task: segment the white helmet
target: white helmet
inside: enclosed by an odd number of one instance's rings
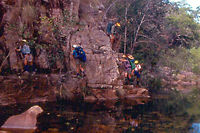
[[[73,48],[77,48],[79,46],[77,45],[72,45]]]

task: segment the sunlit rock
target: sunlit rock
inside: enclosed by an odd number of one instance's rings
[[[36,105],[32,107],[23,113],[18,115],[16,115],[9,117],[6,121],[2,126],[1,128],[8,128],[23,129],[36,129],[37,117],[39,114],[43,112],[43,110],[40,106]]]

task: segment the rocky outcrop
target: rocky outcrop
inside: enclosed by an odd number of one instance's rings
[[[5,15],[4,20],[6,23],[5,33],[4,31],[3,35],[5,38],[5,42],[7,47],[10,52],[9,59],[10,68],[13,70],[17,70],[21,69],[18,64],[19,60],[15,52],[16,42],[25,37],[30,43],[35,37],[34,46],[36,50],[35,62],[38,69],[52,69],[57,67],[57,69],[65,69],[75,71],[75,67],[73,63],[73,57],[70,56],[71,52],[71,45],[74,44],[81,43],[81,45],[84,49],[86,53],[87,57],[86,68],[86,73],[89,87],[111,88],[114,86],[122,86],[122,81],[117,81],[119,76],[119,72],[117,64],[117,54],[112,50],[109,38],[105,33],[105,32],[99,29],[102,15],[102,11],[104,8],[103,4],[98,0],[92,1],[94,0],[72,0],[67,2],[65,1],[37,1],[32,2],[18,1],[10,5],[6,1],[2,1],[2,3],[5,7],[7,11]],[[59,58],[52,66],[52,62],[54,62],[54,56],[56,59],[58,55],[50,56],[61,49],[64,53],[65,62],[60,63]],[[52,49],[51,45],[55,45],[52,47],[57,47],[57,49],[53,51],[50,50]],[[10,30],[11,25],[15,26],[14,28],[18,30]],[[43,47],[39,49],[36,45]],[[24,11],[27,9],[31,9],[26,12]]]
[[[43,110],[40,106],[36,105],[32,107],[23,113],[18,115],[16,115],[9,117],[6,121],[1,127],[1,128],[14,129],[36,129],[37,117],[39,114],[43,112]]]
[[[47,102],[54,101],[62,99],[72,102],[76,102],[80,101],[88,103],[96,103],[96,105],[103,105],[109,108],[112,108],[118,100],[131,100],[135,101],[139,98],[149,98],[149,94],[147,89],[141,88],[136,88],[133,86],[125,86],[125,88],[114,89],[104,88],[95,89],[87,87],[87,81],[84,79],[80,79],[68,76],[69,75],[59,75],[55,74],[45,75],[34,75],[24,74],[26,75],[15,77],[17,76],[8,76],[0,77],[0,105],[7,105],[19,103],[28,103]]]
[[[176,72],[171,69],[167,67],[163,67],[165,68],[160,68],[161,72],[163,75],[162,81],[164,89],[165,88],[175,90],[181,91],[186,93],[191,91],[193,90],[189,88],[196,88],[200,87],[199,75],[194,74],[194,73],[185,71],[181,71],[181,72],[176,74],[174,73]]]
[[[103,21],[104,9],[103,1],[97,0],[70,0],[66,1],[50,0],[41,0],[35,1],[17,0],[13,2],[6,0],[2,0],[0,3],[0,8],[5,10],[0,19],[4,24],[4,29],[2,35],[5,41],[0,41],[5,47],[3,52],[0,47],[0,50],[6,62],[2,65],[4,70],[8,70],[15,74],[23,71],[23,59],[19,58],[15,50],[18,45],[17,42],[22,39],[26,39],[33,53],[34,59],[34,63],[37,69],[36,75],[32,76],[31,74],[21,74],[21,76],[12,75],[11,78],[1,77],[6,80],[1,81],[1,88],[10,90],[9,92],[2,92],[0,98],[0,103],[17,103],[25,100],[29,102],[46,101],[55,100],[57,96],[73,101],[77,99],[83,99],[90,102],[123,99],[129,94],[128,89],[124,88],[119,67],[119,63],[118,59],[119,53],[113,51],[109,38],[104,31],[105,25]],[[72,44],[80,44],[86,53],[87,58],[85,70],[86,77],[82,78],[78,78],[73,75],[76,73],[76,68],[74,60],[72,56]],[[133,94],[142,96],[144,92],[138,93],[140,89],[136,89],[137,91]],[[48,69],[49,74],[47,76],[43,75]],[[135,89],[133,86],[129,90]],[[29,91],[28,95],[24,94]],[[92,94],[88,94],[89,91]],[[8,59],[5,58],[7,55]]]
[[[117,86],[122,85],[120,81],[116,82],[117,81],[119,76],[119,72],[117,62],[118,57],[116,53],[112,50],[110,44],[109,39],[105,33],[95,28],[89,29],[88,27],[82,31],[78,32],[72,36],[72,42],[70,43],[74,44],[81,43],[81,45],[84,49],[86,52],[87,56],[86,69],[86,73],[88,80],[88,86],[91,87],[98,88],[96,87],[105,88],[112,88],[113,86]]]

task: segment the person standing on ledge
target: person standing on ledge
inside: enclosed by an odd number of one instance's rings
[[[85,69],[86,56],[85,52],[82,47],[81,47],[77,45],[72,45],[73,52],[73,56],[76,64],[76,68],[77,76],[79,76],[84,77],[85,75],[84,69]]]

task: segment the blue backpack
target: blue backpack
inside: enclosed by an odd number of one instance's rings
[[[21,52],[24,54],[30,54],[31,52],[29,45],[25,44],[22,49]]]
[[[115,25],[111,22],[109,22],[107,26],[107,29],[106,30],[108,34],[111,34],[111,30],[113,25]]]
[[[77,54],[77,59],[78,57],[81,61],[86,62],[86,55],[84,50],[82,49],[84,48],[78,47],[76,48],[75,49],[75,50]]]

